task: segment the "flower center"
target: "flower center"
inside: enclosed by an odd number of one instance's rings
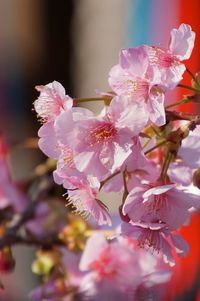
[[[90,268],[96,270],[100,278],[106,278],[104,277],[111,278],[115,276],[117,272],[115,268],[112,263],[112,260],[109,255],[109,247],[103,251],[98,260],[93,261],[90,265]]]
[[[126,92],[129,96],[146,97],[147,94],[148,96],[149,86],[148,82],[140,79],[136,79],[134,80],[127,80],[126,85]]]
[[[159,230],[144,229],[141,234],[138,240],[139,246],[139,247],[143,248],[148,247],[146,248],[150,248],[154,251],[160,252],[160,243]]]
[[[174,56],[170,53],[160,48],[156,47],[151,47],[149,55],[149,59],[151,64],[154,65],[161,66],[159,67],[167,68],[181,64],[180,63],[180,61]]]
[[[96,127],[90,131],[90,139],[91,143],[89,144],[93,145],[97,143],[104,143],[109,141],[113,138],[114,138],[117,133],[117,131],[113,125],[111,123],[107,122],[102,124],[101,124]]]
[[[55,90],[49,88],[46,92],[44,86],[36,86],[37,90],[41,93],[39,97],[34,103],[35,109],[38,114],[38,118],[39,117],[41,122],[44,123],[60,113],[61,109],[65,108],[64,107],[64,101],[63,101]]]
[[[155,212],[157,212],[164,207],[168,206],[167,205],[167,203],[168,199],[166,194],[164,192],[163,194],[155,195],[154,194],[153,200],[150,204],[150,209]]]
[[[73,154],[72,150],[69,148],[64,148],[63,151],[63,160],[65,164],[69,167],[74,167],[75,165],[74,166]]]

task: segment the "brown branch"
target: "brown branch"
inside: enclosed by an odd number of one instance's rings
[[[166,116],[167,122],[171,121],[180,120],[186,120],[190,121],[195,122],[196,125],[200,124],[200,115],[187,113],[184,112],[170,111],[167,110],[166,112]]]
[[[53,183],[49,178],[45,177],[44,176],[36,186],[35,188],[35,181],[32,185],[30,191],[29,189],[30,199],[29,203],[27,206],[21,214],[13,214],[13,218],[11,220],[8,224],[7,229],[3,236],[1,237],[0,242],[0,249],[1,249],[6,246],[10,246],[17,243],[24,243],[31,244],[31,242],[28,238],[24,238],[18,235],[17,231],[18,232],[22,226],[35,217],[36,208],[40,203],[45,195],[49,190],[52,187]],[[33,242],[33,244],[39,244],[39,238],[36,242],[36,238]],[[44,244],[45,242],[47,243],[48,242],[44,240]],[[31,240],[33,239],[32,237]]]
[[[24,245],[40,246],[45,248],[49,248],[55,245],[60,246],[64,246],[64,242],[60,239],[54,234],[53,236],[53,234],[41,237],[25,237],[15,233],[11,231],[5,235],[1,240],[0,238],[0,249],[1,249],[6,246],[12,246],[17,244]]]
[[[52,247],[53,245],[57,245],[61,246],[65,245],[63,241],[62,240],[58,238],[57,234],[52,234],[50,235],[49,235],[41,237],[23,237],[18,235],[17,234],[15,243],[18,244],[32,245],[37,246],[48,247]]]

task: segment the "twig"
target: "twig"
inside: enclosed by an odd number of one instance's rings
[[[170,111],[166,111],[166,116],[167,122],[177,120],[184,120],[195,121],[196,125],[200,124],[200,115],[187,113],[183,112]]]
[[[31,200],[27,206],[24,210],[20,215],[13,215],[13,219],[10,222],[10,226],[0,240],[0,248],[1,250],[4,246],[11,245],[15,244],[20,241],[22,242],[22,238],[19,238],[18,234],[17,233],[18,231],[23,225],[34,217],[36,208],[40,202],[43,198],[43,197],[52,186],[52,181],[49,179],[45,178],[41,180],[41,181],[38,185],[38,189],[32,197]]]

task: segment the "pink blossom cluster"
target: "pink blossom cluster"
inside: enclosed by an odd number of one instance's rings
[[[88,240],[82,255],[72,253],[63,248],[60,250],[62,256],[61,265],[66,274],[62,279],[62,285],[59,285],[59,279],[61,279],[59,274],[54,273],[44,285],[33,290],[29,296],[34,300],[54,301],[59,297],[61,301],[79,300],[78,297],[82,300],[105,301],[109,300],[113,301],[118,300],[124,301],[131,300],[141,300],[140,295],[142,290],[143,296],[148,296],[149,292],[156,291],[156,296],[161,298],[162,293],[159,287],[170,279],[171,275],[171,271],[161,263],[159,258],[143,250],[138,250],[131,239],[119,238],[108,242],[102,234],[98,233],[91,236]]]
[[[189,25],[181,24],[179,28],[171,31],[169,44],[166,48],[144,45],[135,48],[121,49],[119,56],[119,63],[111,69],[108,80],[113,92],[109,93],[110,100],[98,115],[85,108],[77,107],[74,100],[66,94],[62,85],[55,81],[44,86],[35,87],[41,93],[34,104],[37,113],[43,124],[39,131],[39,147],[47,156],[56,160],[57,166],[54,172],[54,179],[57,184],[61,184],[67,191],[67,200],[74,208],[76,212],[86,217],[90,216],[100,225],[111,225],[111,218],[107,207],[98,196],[99,191],[123,193],[122,203],[119,210],[122,221],[120,235],[126,237],[134,239],[140,247],[150,249],[154,254],[160,253],[165,261],[173,265],[175,256],[188,254],[189,247],[186,241],[175,232],[189,222],[191,214],[200,206],[199,193],[191,189],[191,176],[187,184],[180,167],[192,174],[193,170],[199,166],[200,151],[193,141],[199,141],[200,129],[199,127],[183,141],[183,146],[178,153],[179,163],[175,160],[170,164],[167,180],[163,175],[163,166],[158,159],[145,156],[143,144],[145,135],[144,130],[152,125],[160,127],[166,124],[165,97],[167,91],[175,88],[181,80],[186,68],[183,61],[190,57],[194,44],[195,34]],[[83,259],[82,264],[83,270],[92,269],[92,278],[98,277],[102,274],[107,276],[107,272],[97,260],[83,264]],[[196,160],[188,163],[188,152],[195,154]],[[125,276],[116,274],[116,282]],[[115,252],[109,245],[110,253]],[[122,280],[119,286],[124,284]],[[115,242],[111,245],[115,247]]]

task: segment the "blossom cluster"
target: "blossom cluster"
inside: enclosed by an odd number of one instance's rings
[[[5,145],[3,137],[0,136],[0,271],[0,289],[4,288],[4,274],[14,271],[16,262],[12,251],[15,244],[23,244],[36,247],[36,257],[32,264],[32,271],[42,277],[43,284],[32,290],[29,297],[37,301],[108,301],[117,300],[124,301],[163,300],[172,301],[170,289],[173,285],[174,277],[182,261],[178,256],[186,256],[189,252],[189,244],[182,236],[181,228],[188,225],[192,216],[200,210],[200,115],[170,110],[176,106],[191,102],[199,103],[200,85],[200,72],[194,75],[185,65],[184,61],[190,58],[194,46],[195,34],[189,25],[181,24],[179,28],[171,31],[168,47],[144,45],[120,50],[118,64],[112,67],[108,75],[109,92],[98,92],[94,98],[73,98],[67,95],[63,86],[58,81],[35,87],[39,94],[33,105],[42,124],[39,130],[39,144],[37,138],[30,138],[19,144]],[[13,165],[12,150],[27,148],[38,149],[38,145],[48,158],[33,169],[20,183],[15,180]],[[176,87],[188,89],[193,94],[185,95],[183,99],[169,104],[167,99],[168,92]],[[81,105],[88,101],[102,101],[101,112],[96,114]],[[185,71],[191,76],[191,87],[180,83]],[[196,269],[193,276],[189,273],[191,283],[199,265],[195,263]],[[113,212],[113,206],[119,209]]]
[[[138,250],[132,240],[123,238],[119,238],[108,242],[102,234],[98,233],[91,236],[88,240],[83,255],[75,254],[69,251],[65,248],[60,249],[60,259],[57,268],[45,284],[35,289],[30,293],[30,297],[34,300],[45,300],[52,301],[59,297],[59,300],[88,300],[93,300],[97,301],[104,300],[141,300],[140,295],[147,296],[151,291],[157,290],[157,296],[162,297],[162,291],[158,289],[162,284],[168,281],[171,275],[170,270],[162,266],[160,261],[152,255],[142,250]],[[62,273],[58,273],[58,269],[62,269]]]
[[[93,112],[85,108],[77,107],[73,99],[66,94],[61,84],[55,81],[45,86],[36,86],[41,95],[34,103],[36,112],[44,124],[39,131],[39,145],[45,154],[57,161],[57,167],[54,173],[55,182],[64,186],[67,190],[68,202],[73,205],[76,211],[86,216],[91,215],[99,225],[107,224],[111,226],[111,220],[106,207],[97,195],[100,190],[111,191],[125,191],[124,198],[119,210],[123,221],[121,229],[122,234],[135,238],[141,246],[148,247],[155,251],[162,252],[166,261],[173,263],[173,248],[180,255],[188,253],[188,247],[186,242],[174,232],[189,221],[192,207],[198,209],[199,205],[198,196],[189,192],[187,188],[179,185],[174,176],[174,171],[171,166],[172,178],[163,176],[162,169],[162,164],[145,156],[141,145],[142,141],[141,134],[150,125],[162,126],[166,125],[165,100],[165,93],[178,85],[186,68],[183,61],[190,57],[194,44],[195,34],[189,25],[181,24],[179,29],[172,29],[168,48],[144,45],[135,48],[121,49],[119,56],[119,63],[111,69],[108,80],[113,92],[101,94],[109,99],[99,115],[95,116]],[[187,142],[191,136],[184,140],[187,146]],[[197,137],[199,130],[197,126]],[[180,174],[175,173],[179,178]],[[180,155],[184,153],[184,148]]]

